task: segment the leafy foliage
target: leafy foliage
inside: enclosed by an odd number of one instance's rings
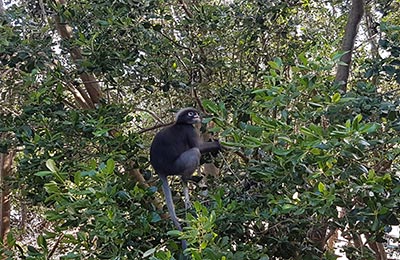
[[[336,230],[341,230],[344,237],[354,240],[358,235],[365,235],[369,243],[384,242],[391,226],[399,224],[399,126],[398,95],[394,82],[398,81],[398,10],[395,3],[377,4],[381,13],[379,31],[378,49],[387,55],[372,55],[362,46],[358,49],[349,90],[345,93],[333,83],[335,68],[343,53],[336,52],[348,9],[348,4],[301,1],[232,1],[228,4],[193,0],[190,5],[173,5],[164,1],[68,1],[68,6],[49,1],[33,1],[9,7],[1,18],[0,31],[1,96],[0,143],[1,152],[17,148],[16,170],[9,180],[14,193],[26,204],[42,208],[48,227],[40,234],[35,234],[35,242],[24,243],[15,224],[1,253],[9,258],[46,259],[56,256],[63,259],[181,259],[185,256],[195,259],[337,259],[327,241]],[[207,113],[204,120],[210,132],[228,148],[223,154],[210,160],[222,170],[219,176],[206,175],[207,190],[195,185],[191,191],[193,209],[182,213],[182,200],[176,199],[177,212],[186,224],[183,232],[176,231],[156,202],[161,199],[157,179],[151,177],[147,154],[153,132],[145,131],[156,123],[169,122],[164,112],[200,103]],[[77,76],[90,72],[100,81],[104,94],[96,109],[80,110],[74,98],[84,81]],[[58,39],[53,23],[47,23],[51,13],[72,27],[72,37]],[[343,249],[349,259],[374,259],[372,252],[348,243]],[[129,174],[132,167],[140,169],[149,186],[141,185]],[[180,239],[188,241],[188,250],[181,252]],[[82,57],[70,59],[76,49],[80,49]],[[173,183],[174,191],[179,191],[179,184]]]

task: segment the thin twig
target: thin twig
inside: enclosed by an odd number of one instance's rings
[[[241,182],[240,178],[237,176],[230,166],[230,165],[227,161],[225,157],[222,152],[219,152],[219,154],[227,167],[228,167],[228,169],[236,179],[240,182]]]
[[[183,1],[185,0],[179,0],[179,2],[182,6],[182,7],[184,10],[186,14],[189,18],[193,18],[193,14],[191,12],[188,8],[185,2]]]
[[[150,131],[160,128],[168,126],[173,124],[175,122],[171,122],[169,123],[159,124],[152,127],[141,130],[136,133],[139,134],[140,134]]]
[[[160,30],[160,34],[167,39],[172,43],[178,47],[188,50],[192,56],[192,52],[190,48],[183,45],[182,45],[176,41],[172,39],[168,36],[162,32]]]
[[[134,110],[145,112],[149,114],[157,121],[162,124],[165,124],[154,112],[146,109],[140,108],[134,108]]]
[[[62,233],[57,240],[52,249],[49,253],[48,257],[47,258],[47,259],[51,259],[52,256],[55,252],[57,248],[64,236],[64,233]]]
[[[196,90],[193,86],[192,91],[194,98],[195,96],[196,102],[200,108],[201,111],[205,114],[207,114],[205,109],[201,102],[200,98],[199,98]]]

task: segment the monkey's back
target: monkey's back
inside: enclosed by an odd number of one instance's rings
[[[150,152],[150,162],[153,167],[158,174],[169,175],[179,174],[180,173],[175,173],[172,167],[173,163],[179,156],[181,154],[194,146],[195,146],[195,142],[192,142],[191,139],[196,138],[197,134],[196,130],[192,125],[182,124],[176,124],[165,128],[156,134],[151,145]]]

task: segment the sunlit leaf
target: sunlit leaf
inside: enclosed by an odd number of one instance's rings
[[[55,160],[49,159],[46,162],[46,167],[53,173],[57,172],[58,170],[54,161]]]
[[[52,171],[41,171],[36,173],[33,175],[43,177],[47,176],[51,176],[52,175]]]
[[[157,248],[152,248],[150,249],[145,252],[144,252],[142,257],[145,258],[146,258],[152,255],[156,252]]]
[[[182,232],[178,230],[171,230],[166,233],[170,236],[172,236],[177,237],[181,235]]]
[[[335,103],[339,102],[341,97],[342,96],[338,93],[335,93],[332,97],[332,102]]]
[[[325,185],[321,182],[318,183],[318,188],[319,192],[323,193],[327,190],[326,189]]]

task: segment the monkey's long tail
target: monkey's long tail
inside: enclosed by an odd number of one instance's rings
[[[167,179],[167,177],[162,175],[159,175],[160,178],[162,182],[162,186],[165,197],[166,202],[169,213],[172,220],[176,227],[179,231],[182,231],[182,228],[179,222],[175,212],[175,209],[172,197],[171,189],[170,188]],[[187,247],[187,243],[186,240],[182,240],[182,248],[184,251]]]

